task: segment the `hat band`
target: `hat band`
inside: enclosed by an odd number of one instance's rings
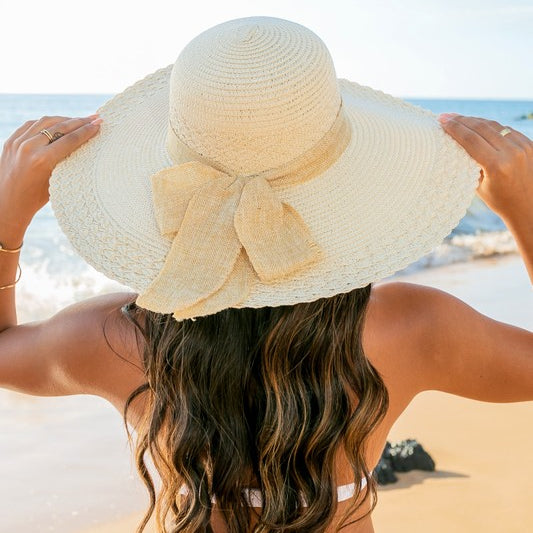
[[[336,117],[330,128],[319,141],[308,150],[296,158],[278,167],[250,174],[237,176],[229,169],[210,160],[188,146],[178,135],[169,121],[166,143],[166,150],[173,162],[177,164],[189,161],[196,161],[201,162],[227,174],[242,178],[262,177],[270,182],[273,186],[277,185],[283,187],[302,183],[326,171],[339,157],[347,147],[351,139],[351,126],[341,101]]]
[[[161,313],[172,313],[177,320],[212,314],[229,307],[239,307],[247,298],[258,279],[265,283],[281,281],[324,259],[323,251],[316,243],[306,223],[295,209],[280,199],[275,189],[304,182],[326,171],[340,156],[350,141],[351,133],[350,125],[341,106],[332,127],[309,151],[283,166],[252,175],[233,176],[216,167],[209,161],[189,148],[176,137],[170,146],[178,148],[172,154],[181,162],[156,173],[151,177],[155,217],[161,233],[173,241],[161,270],[151,284],[137,299],[138,306]],[[185,154],[190,161],[183,162]]]

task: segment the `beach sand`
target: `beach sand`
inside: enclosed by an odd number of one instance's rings
[[[474,401],[432,391],[419,395],[402,415],[390,434],[392,442],[415,437],[433,457],[437,467],[436,473],[412,472],[398,475],[400,482],[379,488],[379,505],[373,514],[377,533],[455,532],[460,533],[522,533],[530,530],[533,519],[533,463],[531,456],[533,402],[494,404]],[[17,487],[0,484],[0,500],[3,504],[1,532],[52,531],[62,533],[134,533],[148,501],[145,489],[137,478],[129,459],[119,413],[98,398],[78,397],[78,404],[67,405],[65,398],[47,398],[42,410],[55,424],[30,435],[35,439],[39,438],[40,459],[14,445],[0,450],[0,469],[4,460],[13,465],[3,477],[11,482],[22,478]],[[400,280],[434,286],[452,293],[480,311],[494,318],[533,330],[533,294],[524,266],[516,255],[450,265],[394,277]],[[74,414],[57,423],[57,412],[78,412],[83,406],[88,423],[80,424]],[[51,431],[60,432],[70,439],[70,447],[61,444]],[[23,396],[12,407],[11,414],[20,419]],[[41,465],[52,457],[58,459],[49,469]],[[33,494],[27,489],[32,478]],[[80,431],[90,423],[91,431]],[[153,533],[155,528],[146,528],[146,533]]]
[[[432,473],[416,471],[398,475],[400,482],[382,487],[379,492],[379,503],[374,514],[376,532],[441,533],[452,531],[459,533],[523,533],[530,530],[533,519],[533,461],[531,457],[531,442],[533,438],[533,402],[498,404],[474,401],[435,391],[428,391],[416,397],[391,430],[390,440],[395,441],[411,437],[417,439],[436,461],[436,471]],[[516,256],[479,260],[466,265],[456,264],[440,269],[431,269],[406,277],[405,281],[429,285],[448,291],[490,317],[528,329],[533,331],[533,292],[524,266]]]

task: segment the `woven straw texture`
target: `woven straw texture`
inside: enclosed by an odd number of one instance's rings
[[[466,212],[477,187],[480,167],[459,144],[445,133],[432,112],[356,82],[336,78],[333,63],[323,42],[309,30],[290,21],[256,16],[222,24],[201,34],[186,47],[175,63],[150,74],[104,104],[99,111],[104,120],[100,133],[55,167],[50,183],[51,204],[60,225],[78,253],[97,270],[143,294],[160,274],[173,241],[160,233],[154,208],[150,177],[168,167],[191,161],[191,154],[169,145],[175,137],[222,172],[235,176],[250,175],[286,164],[314,146],[330,129],[341,104],[352,133],[344,151],[325,171],[302,182],[276,187],[277,196],[300,216],[322,253],[320,261],[292,275],[269,283],[256,279],[243,301],[225,307],[253,307],[290,305],[346,292],[390,275],[426,254],[441,243]],[[215,247],[209,256],[194,259],[207,264],[220,252]],[[187,279],[175,279],[176,286],[187,284]],[[167,302],[157,311],[171,312]]]

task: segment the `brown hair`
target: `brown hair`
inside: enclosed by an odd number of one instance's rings
[[[388,404],[387,390],[379,374],[364,355],[361,340],[362,326],[371,290],[370,285],[331,297],[291,306],[227,309],[215,314],[178,322],[168,315],[143,310],[132,303],[123,307],[122,312],[143,333],[143,361],[147,382],[130,395],[124,409],[124,419],[131,443],[126,417],[131,402],[140,394],[147,393],[146,418],[137,430],[135,453],[136,467],[150,494],[150,506],[136,533],[142,533],[154,511],[159,532],[209,533],[214,495],[231,533],[250,531],[253,510],[244,499],[243,491],[255,477],[260,487],[264,506],[253,533],[282,532],[322,532],[331,523],[337,507],[335,476],[335,453],[342,444],[353,471],[356,491],[342,524],[370,497],[372,510],[376,503],[376,483],[365,464],[364,451],[369,433],[384,417]],[[147,451],[163,482],[158,496],[145,461]],[[368,479],[368,489],[361,500],[360,487],[363,476]],[[181,485],[188,487],[188,496],[179,498]]]

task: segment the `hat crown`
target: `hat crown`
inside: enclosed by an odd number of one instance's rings
[[[229,21],[211,28],[193,39],[183,50],[172,68],[169,93],[169,125],[179,140],[221,169],[236,175],[246,175],[278,167],[302,155],[320,140],[335,121],[341,102],[339,86],[332,59],[324,43],[310,30],[294,22],[268,17],[253,17]]]

